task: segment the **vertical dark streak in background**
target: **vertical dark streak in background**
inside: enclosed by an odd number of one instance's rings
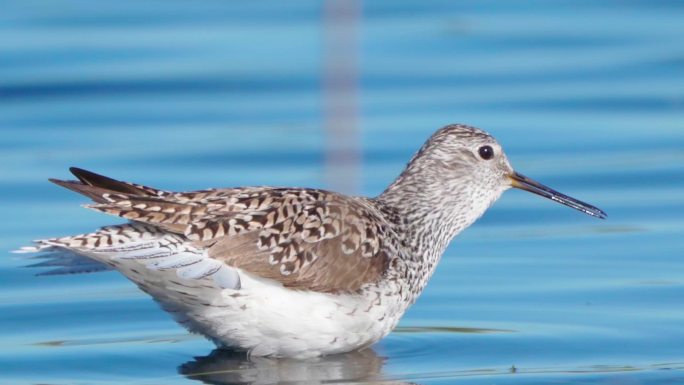
[[[358,31],[361,15],[361,3],[357,0],[327,0],[324,5],[323,26],[324,31],[323,64],[324,127],[326,136],[325,179],[326,185],[329,189],[350,194],[359,194],[359,187],[361,159],[360,147],[358,90],[359,86],[358,67]]]

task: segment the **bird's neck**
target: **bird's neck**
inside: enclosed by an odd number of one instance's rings
[[[398,235],[405,240],[406,257],[427,267],[431,274],[450,241],[482,215],[492,202],[483,202],[477,199],[479,195],[473,190],[476,182],[463,178],[458,186],[447,183],[435,175],[426,175],[422,173],[413,173],[408,169],[380,195],[375,199],[392,212],[390,220],[395,224]]]
[[[393,225],[396,235],[401,243],[401,251],[396,255],[399,259],[398,268],[391,272],[410,289],[404,300],[404,309],[412,304],[423,291],[449,243],[455,236],[471,224],[485,211],[489,204],[483,205],[474,198],[478,194],[472,194],[467,190],[449,189],[449,184],[434,182],[442,178],[426,177],[420,174],[413,174],[405,172],[375,199],[387,218]],[[469,181],[463,180],[465,186]]]

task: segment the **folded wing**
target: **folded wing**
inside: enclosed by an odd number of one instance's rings
[[[71,169],[80,181],[52,181],[89,197],[95,201],[91,208],[138,222],[150,224],[184,237],[195,246],[205,249],[211,258],[255,275],[280,282],[286,287],[326,292],[354,292],[366,284],[379,281],[387,269],[390,259],[381,240],[390,228],[369,201],[320,190],[308,189],[262,187],[206,190],[183,193],[175,193],[119,181],[79,169]]]

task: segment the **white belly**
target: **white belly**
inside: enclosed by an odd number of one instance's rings
[[[47,240],[24,251],[57,251],[52,258],[65,258],[64,263],[70,268],[70,261],[77,261],[73,253],[104,263],[119,271],[151,296],[182,325],[192,332],[200,333],[219,345],[241,349],[258,356],[279,356],[302,358],[352,351],[372,344],[388,334],[397,324],[408,303],[399,297],[398,283],[388,279],[384,286],[375,286],[358,294],[334,294],[288,289],[274,281],[256,277],[237,268],[222,265],[216,270],[216,261],[207,258],[205,254],[191,246],[181,244],[175,248],[161,247],[179,241],[172,235],[136,232],[129,242],[114,248],[70,247],[71,238]],[[121,227],[112,227],[101,232],[120,231]],[[135,229],[135,224],[122,227]]]
[[[235,347],[247,350],[254,356],[285,356],[297,358],[304,358],[351,351],[374,343],[389,333],[396,325],[401,315],[397,304],[389,297],[383,297],[373,292],[363,295],[353,294],[337,295],[287,289],[270,281],[257,279],[241,271],[242,287],[238,290],[224,289],[212,302],[211,306],[194,307],[186,312],[190,322],[179,321],[191,330],[208,336],[220,345]]]

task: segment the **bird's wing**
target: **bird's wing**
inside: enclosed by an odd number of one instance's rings
[[[287,287],[325,292],[355,292],[367,283],[377,282],[387,270],[390,260],[382,243],[383,235],[390,231],[382,217],[367,201],[320,190],[257,187],[198,191],[186,193],[172,193],[132,184],[124,184],[141,190],[126,191],[112,179],[106,177],[107,186],[97,185],[97,174],[91,173],[85,181],[77,174],[81,182],[71,181],[53,181],[92,198],[96,203],[87,207],[139,222],[149,223],[185,236],[191,241],[206,248],[210,257],[258,276],[278,281]]]
[[[170,194],[169,192],[133,183],[120,181],[76,167],[71,167],[70,170],[78,179],[78,181],[66,181],[55,179],[50,179],[50,181],[64,187],[87,196],[97,202],[104,202],[102,195],[108,193],[118,193],[139,196],[164,196]]]
[[[389,257],[384,250],[381,235],[387,231],[385,223],[371,208],[352,198],[315,190],[278,190],[257,193],[271,202],[254,209],[249,207],[241,214],[229,214],[195,222],[188,227],[186,234],[189,238],[209,245],[208,254],[227,263],[259,276],[276,280],[289,287],[326,292],[356,291],[366,283],[377,282],[385,272],[389,263]]]

